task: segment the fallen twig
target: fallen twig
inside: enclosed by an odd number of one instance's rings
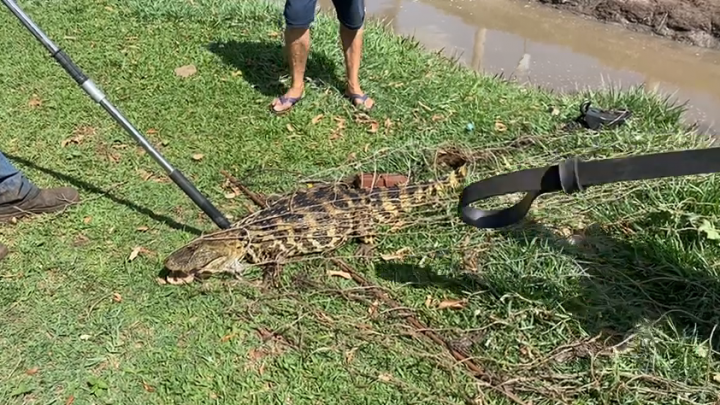
[[[267,199],[263,196],[255,194],[246,187],[235,178],[227,172],[221,169],[221,173],[241,191],[257,205],[262,208],[267,207]]]

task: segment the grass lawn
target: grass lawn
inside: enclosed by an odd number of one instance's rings
[[[0,228],[0,240],[14,251],[0,266],[0,401],[4,404],[142,404],[179,403],[276,404],[354,403],[503,404],[510,400],[473,377],[440,346],[422,337],[397,316],[398,309],[375,304],[356,283],[327,273],[334,268],[323,259],[286,266],[278,291],[261,292],[254,272],[247,280],[216,279],[179,287],[156,283],[163,258],[183,244],[216,228],[122,129],[73,82],[9,12],[0,11],[0,148],[40,186],[75,185],[85,201],[61,215],[38,217]],[[436,149],[450,144],[480,152],[470,179],[558,162],[568,155],[599,158],[706,146],[706,141],[681,128],[678,110],[639,91],[560,95],[477,75],[373,24],[367,30],[362,78],[378,104],[370,119],[360,117],[341,96],[343,69],[334,19],[321,15],[314,31],[306,98],[287,117],[269,115],[267,104],[281,92],[285,75],[281,44],[281,8],[256,1],[49,0],[41,2],[21,1],[22,8],[85,70],[150,141],[224,211],[236,219],[247,213],[246,200],[224,185],[223,169],[259,193],[290,191],[303,178],[333,179],[373,168],[430,177],[426,164]],[[715,176],[696,177],[598,187],[576,196],[549,195],[537,201],[528,222],[510,229],[483,232],[463,225],[454,217],[442,224],[424,224],[378,239],[378,257],[371,265],[351,261],[358,270],[462,350],[526,403],[623,404],[714,403],[720,396],[717,323],[720,312],[719,246],[720,184]],[[629,107],[635,114],[626,126],[600,133],[560,130],[587,96],[602,107]],[[180,78],[174,69],[193,64],[193,75]],[[448,300],[459,300],[459,309],[440,308]],[[568,242],[572,233],[584,234],[579,243]]]

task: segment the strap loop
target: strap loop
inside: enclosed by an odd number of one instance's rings
[[[578,176],[578,165],[579,161],[576,156],[562,162],[559,166],[559,175],[560,183],[564,192],[568,194],[572,194],[579,191],[583,191],[583,189]]]
[[[463,189],[459,203],[459,210],[462,221],[471,226],[478,228],[500,228],[514,224],[522,220],[526,215],[536,198],[543,194],[562,191],[568,194],[586,190],[590,186],[621,182],[683,176],[708,173],[720,173],[720,148],[708,148],[704,149],[678,151],[611,159],[582,162],[575,156],[556,165],[513,172],[491,177],[471,184]],[[525,198],[511,207],[499,210],[484,210],[472,207],[470,204],[493,197],[525,191]]]

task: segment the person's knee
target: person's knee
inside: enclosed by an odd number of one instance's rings
[[[334,2],[339,22],[344,27],[350,30],[358,30],[363,27],[365,20],[365,5],[364,0],[336,0]]]
[[[286,26],[286,28],[309,28],[315,17],[315,12],[316,0],[286,0],[284,10],[284,15]]]

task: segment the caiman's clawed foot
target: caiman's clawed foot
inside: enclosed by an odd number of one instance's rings
[[[369,243],[361,242],[356,250],[356,257],[360,260],[366,264],[369,264],[372,260],[374,256],[375,250],[376,248],[374,244]]]
[[[280,264],[269,264],[263,267],[263,286],[266,288],[279,288],[279,277],[282,272],[283,266]]]

